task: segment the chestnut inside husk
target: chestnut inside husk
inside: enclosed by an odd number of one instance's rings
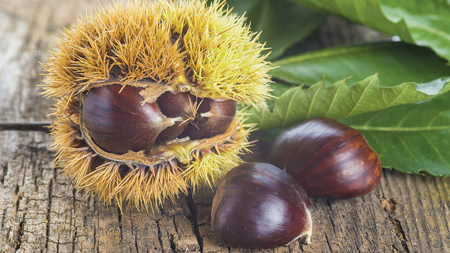
[[[107,152],[122,155],[130,151],[135,152],[143,151],[147,155],[158,154],[153,151],[159,149],[153,145],[164,146],[168,142],[181,138],[188,140],[194,140],[208,138],[225,133],[233,121],[236,111],[236,101],[228,100],[218,101],[211,99],[205,99],[194,96],[187,92],[173,93],[169,91],[164,92],[157,100],[151,103],[145,102],[144,97],[140,95],[141,87],[109,85],[91,89],[81,96],[81,129],[90,147],[99,148]]]
[[[180,192],[187,193],[190,187],[194,192],[199,186],[215,184],[218,178],[242,162],[239,156],[249,146],[248,137],[252,127],[244,122],[244,114],[236,110],[237,103],[264,105],[270,90],[268,72],[270,68],[265,60],[264,45],[256,41],[256,36],[245,23],[243,17],[232,14],[223,3],[216,1],[209,3],[203,0],[184,0],[176,1],[156,0],[152,1],[131,1],[125,5],[120,4],[102,7],[92,14],[80,18],[78,22],[64,31],[46,65],[45,95],[54,98],[52,134],[54,138],[53,148],[56,153],[55,164],[73,178],[76,187],[98,195],[106,202],[115,201],[120,208],[124,201],[130,201],[139,207],[151,208],[162,203],[167,198],[174,200]]]

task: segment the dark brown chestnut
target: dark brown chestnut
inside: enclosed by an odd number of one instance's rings
[[[212,208],[212,225],[219,242],[232,247],[251,248],[272,248],[282,246],[296,239],[300,238],[303,243],[309,244],[312,231],[312,223],[310,211],[310,204],[308,196],[301,185],[291,176],[275,166],[265,163],[247,163],[239,166],[230,171],[223,179],[214,198]]]
[[[176,139],[193,140],[197,139],[210,138],[225,132],[233,121],[236,111],[236,102],[232,100],[215,100],[207,98],[199,98],[187,92],[174,93],[167,91],[158,96],[156,101],[143,103],[144,99],[142,92],[143,88],[139,87],[115,85],[108,85],[92,88],[81,97],[82,107],[82,130],[85,136],[91,139],[101,149],[107,152],[120,155],[132,151],[136,152],[143,151],[147,154],[155,144],[162,147],[165,143]]]
[[[171,140],[178,136],[188,127],[189,123],[195,119],[195,115],[196,97],[188,93],[178,93],[174,94],[171,92],[165,92],[157,99],[157,103],[159,104],[161,111],[165,116],[172,118],[177,118],[179,119],[174,125],[169,127],[160,133],[158,137],[157,142],[163,142]]]
[[[326,198],[343,199],[361,196],[373,190],[380,182],[382,170],[380,159],[377,154],[369,145],[360,132],[333,119],[327,118],[317,118],[302,122],[283,131],[275,140],[269,153],[268,162],[284,170],[293,176],[304,188],[310,197],[317,198]]]
[[[200,139],[213,137],[213,136],[224,133],[228,128],[232,122],[235,116],[237,104],[236,101],[230,100],[216,100],[205,98],[200,102],[197,113],[197,119],[186,129],[185,134],[193,139]]]
[[[142,106],[143,97],[138,93],[143,89],[138,87],[115,85],[102,86],[102,87],[93,88],[83,97],[82,118],[85,126],[92,138],[99,147],[106,151],[117,154],[123,154],[130,150],[137,152],[143,150],[148,151],[153,145],[156,139],[161,132],[174,124],[175,121],[163,115],[157,103],[144,103]]]

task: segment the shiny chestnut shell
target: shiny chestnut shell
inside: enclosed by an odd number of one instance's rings
[[[309,244],[312,231],[312,223],[310,211],[310,204],[308,196],[301,185],[290,175],[273,165],[265,163],[247,163],[239,166],[230,171],[221,182],[214,199],[212,207],[212,225],[219,242],[232,247],[251,248],[272,248],[282,246],[300,237],[303,242]]]
[[[156,144],[160,146],[167,142],[187,137],[191,140],[209,138],[225,133],[233,121],[236,113],[236,102],[232,100],[215,100],[207,98],[199,98],[186,92],[173,93],[168,91],[163,93],[153,102],[144,102],[144,97],[140,94],[143,88],[139,87],[115,85],[107,85],[92,88],[82,96],[82,117],[87,133],[100,148],[107,152],[121,155],[130,151],[137,152],[143,151],[147,154]]]
[[[157,102],[160,106],[161,111],[166,117],[175,118],[182,118],[183,120],[177,122],[160,133],[156,141],[159,142],[163,142],[172,140],[179,136],[188,126],[191,121],[195,118],[195,110],[193,107],[196,101],[196,97],[188,93],[180,93],[174,94],[170,92],[164,92],[157,100]]]
[[[98,146],[109,152],[119,154],[124,154],[130,150],[137,152],[141,150],[150,150],[159,134],[165,129],[173,124],[161,111],[157,103],[148,103],[140,104],[143,99],[139,92],[143,89],[138,87],[115,85],[109,85],[92,89],[87,92],[83,98],[82,117],[87,129]]]
[[[237,102],[232,100],[215,100],[207,98],[203,98],[199,103],[197,114],[197,119],[188,126],[184,134],[192,139],[197,139],[210,138],[221,133],[225,132],[228,127],[234,119],[237,107]]]
[[[351,198],[363,195],[374,189],[380,181],[382,172],[381,162],[377,154],[369,145],[360,132],[333,119],[327,118],[317,118],[302,122],[283,131],[275,140],[269,153],[268,162],[277,166],[289,173],[302,185],[310,197],[317,198],[327,198],[342,199]]]

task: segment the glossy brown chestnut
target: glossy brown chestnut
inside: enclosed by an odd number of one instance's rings
[[[287,129],[280,134],[274,142],[268,157],[268,162],[277,166],[289,173],[302,185],[310,197],[317,198],[331,198],[342,199],[351,198],[363,195],[374,189],[380,181],[382,170],[380,159],[376,153],[369,145],[360,132],[331,118],[317,118],[308,120]]]
[[[195,113],[196,97],[188,93],[180,93],[174,94],[170,92],[165,92],[157,99],[157,103],[159,104],[161,111],[165,116],[172,118],[178,118],[174,125],[169,127],[160,133],[158,137],[157,142],[163,142],[171,140],[175,138],[181,134],[189,125],[195,118]]]
[[[309,244],[312,231],[312,224],[309,198],[301,185],[291,176],[273,165],[265,163],[247,163],[239,166],[230,171],[223,179],[215,196],[212,207],[212,225],[219,242],[232,247],[251,248],[272,248],[282,246],[300,237],[303,243]]]
[[[185,134],[193,139],[200,139],[213,137],[213,136],[224,133],[228,128],[235,117],[237,102],[232,100],[216,100],[205,98],[200,102],[199,107],[197,113],[197,117],[196,121],[191,124],[186,130]]]
[[[155,144],[162,145],[166,142],[179,138],[189,137],[190,140],[209,138],[225,132],[233,121],[236,111],[236,102],[231,100],[218,100],[198,98],[186,92],[173,93],[168,91],[160,95],[155,101],[150,103],[146,102],[141,94],[142,88],[132,86],[109,85],[90,89],[83,97],[82,119],[88,133],[97,146],[105,151],[116,154],[124,154],[129,151],[137,152],[141,151],[148,152]]]
[[[143,97],[138,93],[143,89],[138,87],[115,85],[102,86],[104,87],[93,88],[84,96],[83,101],[82,115],[83,121],[91,137],[99,147],[106,151],[117,154],[123,154],[130,150],[137,152],[141,150],[148,151],[153,145],[157,137],[165,129],[173,125],[174,121],[163,115],[157,103],[144,103],[142,106]]]

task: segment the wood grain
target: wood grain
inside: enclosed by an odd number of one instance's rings
[[[381,183],[373,192],[362,197],[349,200],[312,200],[312,209],[314,228],[311,245],[301,245],[296,241],[286,246],[271,250],[255,251],[229,248],[218,243],[210,226],[211,204],[214,194],[210,189],[203,189],[193,196],[182,196],[176,203],[166,202],[165,206],[153,213],[129,207],[121,214],[114,205],[106,205],[93,196],[76,191],[71,180],[60,173],[60,169],[53,166],[53,152],[48,150],[52,140],[50,136],[40,132],[0,131],[0,252],[217,252],[450,252],[450,179],[441,179],[428,176],[408,175],[385,169]],[[59,31],[73,22],[82,14],[107,1],[87,0],[78,1],[64,0],[20,0],[12,1],[0,0],[0,121],[42,121],[50,119],[46,116],[51,112],[51,101],[39,95],[43,69],[39,62],[46,62],[48,51],[56,45],[51,37],[59,37]],[[362,33],[373,35],[372,31],[332,18],[326,27],[320,31],[321,45],[337,44],[360,39]],[[259,141],[253,149],[254,154],[245,156],[246,161],[262,161],[271,144]],[[329,33],[337,27],[346,31],[346,35]]]

